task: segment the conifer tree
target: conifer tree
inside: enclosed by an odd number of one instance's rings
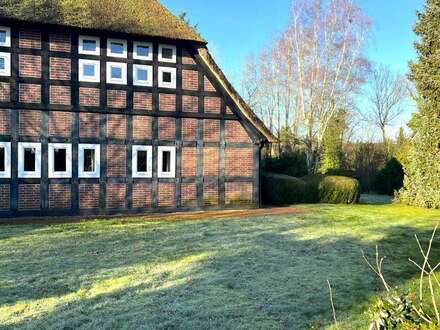
[[[405,177],[404,186],[397,199],[408,204],[432,208],[440,208],[440,77],[440,0],[427,0],[423,11],[418,13],[418,20],[414,29],[420,40],[414,44],[418,55],[417,61],[410,64],[410,78],[416,86],[418,97],[417,96],[418,112],[414,114],[409,125],[414,134],[412,145],[405,168]]]

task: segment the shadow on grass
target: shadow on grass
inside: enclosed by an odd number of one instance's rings
[[[272,328],[301,329],[314,325],[320,327],[328,325],[331,319],[326,282],[328,277],[333,285],[335,304],[339,313],[358,313],[370,296],[382,289],[379,282],[369,271],[361,256],[361,250],[372,253],[376,244],[348,236],[309,238],[295,233],[296,229],[313,225],[301,219],[278,217],[246,220],[208,222],[171,223],[156,225],[136,224],[124,229],[117,226],[101,231],[89,227],[67,226],[72,229],[60,231],[60,237],[49,229],[36,245],[22,246],[26,240],[20,241],[14,251],[0,254],[0,307],[26,300],[30,307],[35,300],[42,300],[43,308],[40,316],[22,319],[10,324],[17,328],[124,328],[163,329],[182,328],[201,329],[216,328],[239,329]],[[417,256],[419,252],[413,237],[416,232],[423,241],[430,237],[431,232],[404,226],[393,226],[384,231],[385,238],[379,242],[381,252],[387,256],[386,275],[391,285],[402,285],[419,273],[408,263],[407,258]],[[123,285],[108,288],[88,293],[97,283],[131,274],[134,278]],[[44,309],[45,300],[77,293],[73,299]],[[207,257],[188,264],[178,262],[186,258],[190,260],[201,253]],[[439,251],[434,248],[433,260],[440,257]],[[170,269],[161,269],[161,264],[170,264]]]

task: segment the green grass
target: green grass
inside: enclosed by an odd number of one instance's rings
[[[0,227],[0,328],[53,329],[75,328],[112,329],[120,328],[135,329],[299,329],[331,327],[331,314],[326,283],[328,277],[333,287],[337,315],[343,329],[366,329],[369,317],[365,312],[369,303],[383,291],[380,283],[368,269],[361,256],[361,249],[372,255],[376,243],[387,257],[385,273],[391,285],[411,286],[418,277],[418,271],[406,259],[411,256],[418,259],[418,251],[413,235],[418,234],[425,242],[440,217],[440,212],[397,205],[306,205],[299,207],[306,212],[296,215],[284,215],[234,219],[175,222],[160,221],[154,222],[107,220],[49,226],[33,225]],[[438,244],[434,246],[433,263],[440,259],[440,248]]]

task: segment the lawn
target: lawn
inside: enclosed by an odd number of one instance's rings
[[[419,257],[413,234],[418,234],[425,242],[440,217],[440,212],[395,205],[358,205],[354,206],[302,205],[298,214],[209,220],[183,221],[98,220],[73,224],[4,226],[0,228],[0,328],[53,329],[77,328],[108,329],[299,329],[331,327],[331,314],[326,279],[332,282],[337,315],[343,329],[365,329],[368,323],[367,306],[382,290],[380,283],[370,271],[362,259],[362,249],[372,255],[376,243],[387,257],[385,273],[391,285],[407,286],[413,284],[419,273],[406,259],[411,256]],[[436,243],[433,256],[436,262],[440,257],[440,246]]]

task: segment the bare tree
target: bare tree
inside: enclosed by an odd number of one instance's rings
[[[365,120],[374,125],[380,130],[384,144],[388,144],[386,129],[404,112],[404,102],[408,99],[410,91],[408,82],[405,76],[395,73],[389,68],[383,65],[376,65],[371,71],[369,84],[366,93],[368,103],[368,107],[360,112]]]

